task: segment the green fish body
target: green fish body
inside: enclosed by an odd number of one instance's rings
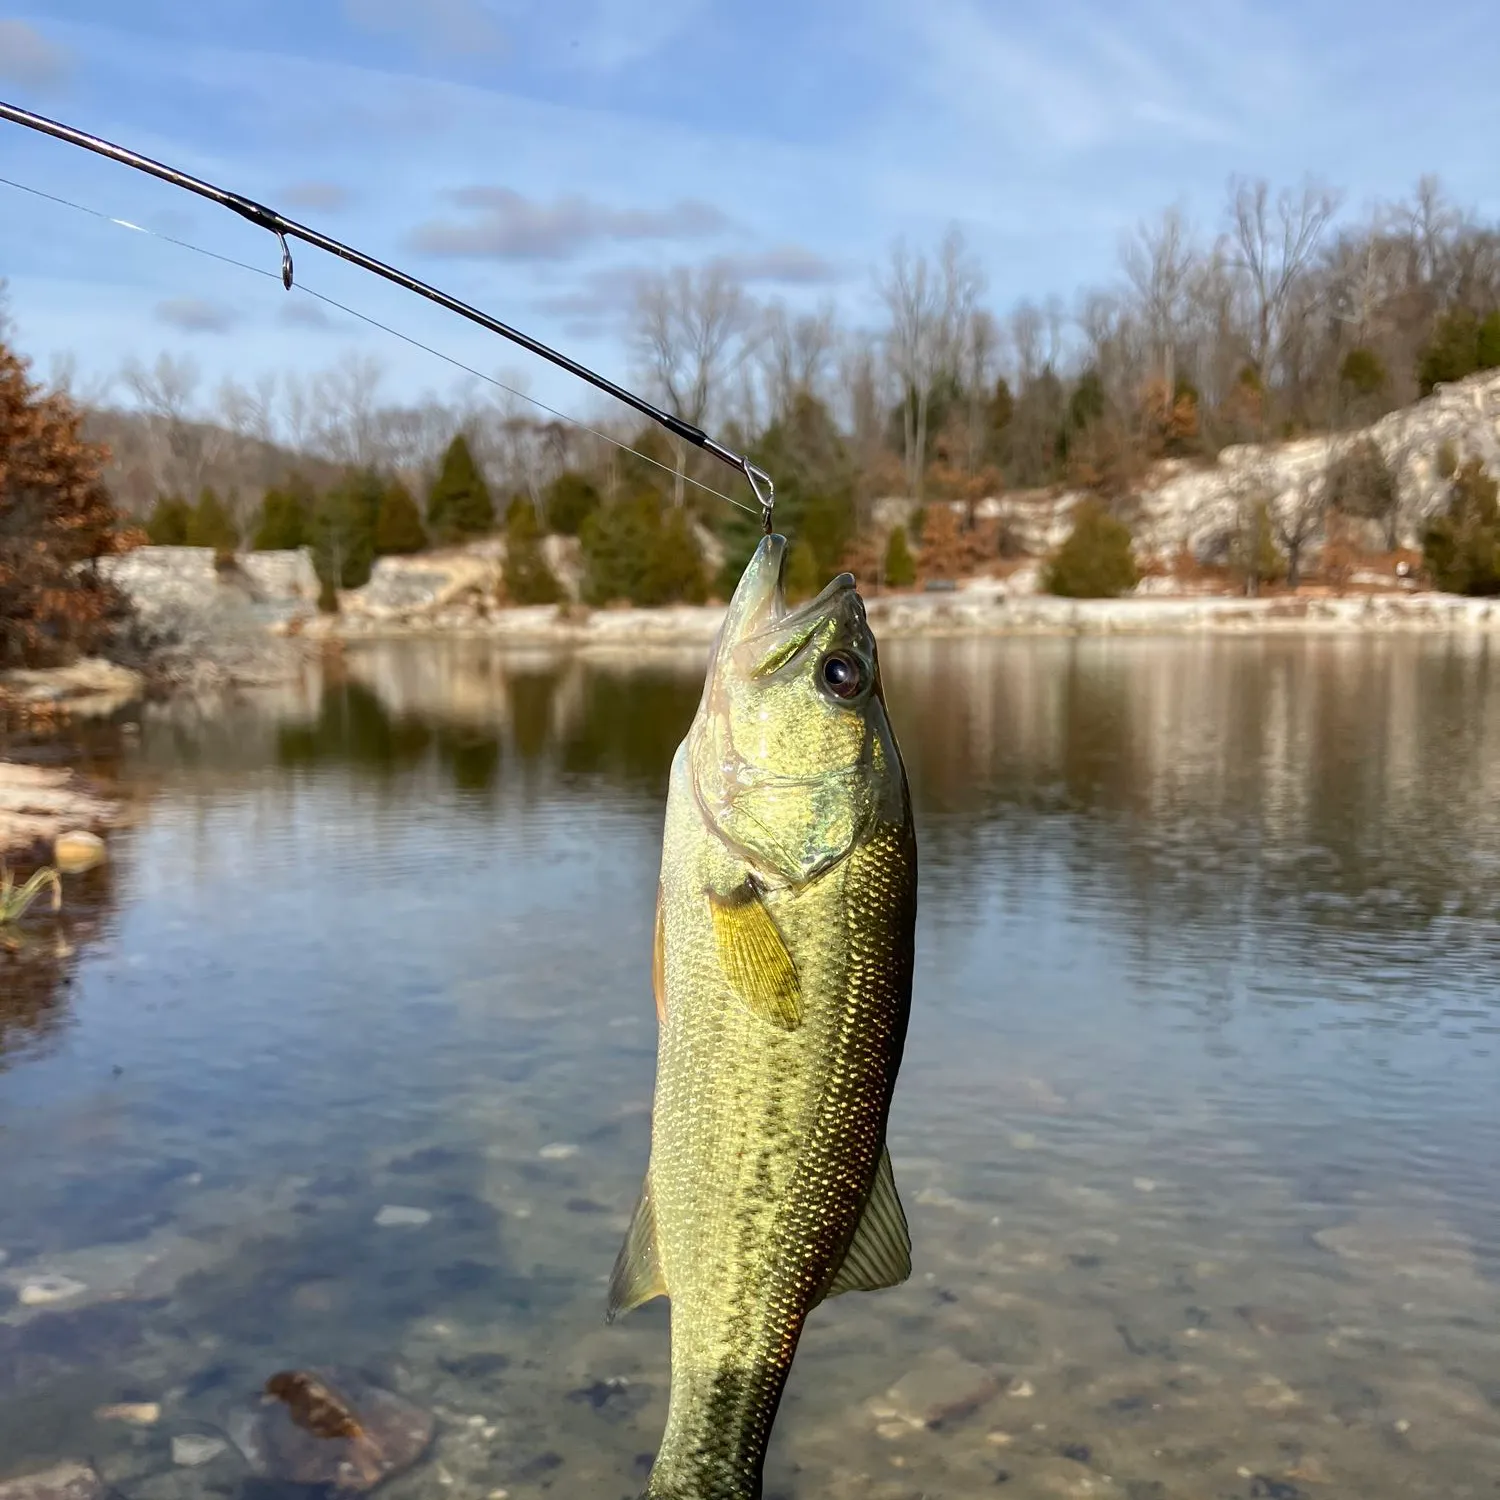
[[[916,851],[904,768],[885,712],[875,647],[852,576],[840,575],[813,601],[788,613],[780,591],[785,538],[762,541],[739,584],[716,643],[699,711],[672,764],[658,898],[654,974],[660,1032],[650,1167],[611,1282],[610,1317],[661,1294],[671,1297],[671,1384],[667,1426],[643,1500],[758,1500],[769,1434],[807,1314],[828,1295],[893,1286],[910,1275],[910,1241],[884,1141],[908,1021],[916,907]]]

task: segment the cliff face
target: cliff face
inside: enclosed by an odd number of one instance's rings
[[[1438,471],[1438,454],[1449,443],[1460,463],[1476,457],[1493,473],[1500,476],[1500,373],[1490,372],[1434,391],[1430,397],[1359,430],[1279,444],[1239,445],[1224,449],[1212,464],[1162,463],[1137,497],[1136,540],[1141,553],[1166,559],[1184,545],[1206,562],[1220,557],[1237,525],[1242,498],[1252,490],[1267,495],[1274,511],[1285,515],[1306,498],[1320,497],[1331,462],[1366,437],[1374,441],[1397,478],[1397,538],[1402,546],[1419,546],[1422,524],[1446,502],[1446,485]],[[977,515],[1005,520],[1026,550],[1041,555],[1059,544],[1068,533],[1070,512],[1083,497],[1082,491],[1019,491],[979,502]],[[916,506],[910,499],[891,498],[876,503],[876,520],[884,528],[906,521]]]

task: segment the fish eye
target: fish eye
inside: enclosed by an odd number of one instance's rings
[[[847,652],[832,652],[824,658],[820,670],[823,683],[834,696],[846,700],[856,697],[864,685],[864,673],[861,663]]]

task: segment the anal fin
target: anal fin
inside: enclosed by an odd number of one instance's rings
[[[749,878],[728,897],[709,891],[708,898],[722,971],[739,999],[758,1017],[779,1029],[789,1031],[801,1026],[804,1016],[802,992],[796,966],[753,878]]]
[[[655,1221],[648,1173],[612,1272],[606,1321],[612,1323],[621,1312],[627,1312],[658,1296],[668,1294],[657,1251]]]
[[[900,1284],[911,1275],[911,1245],[908,1225],[896,1189],[888,1148],[882,1145],[873,1184],[860,1220],[843,1262],[824,1295],[824,1299],[852,1290],[880,1290]]]

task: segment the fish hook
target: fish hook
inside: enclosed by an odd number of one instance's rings
[[[764,535],[769,536],[773,530],[774,484],[769,475],[746,459],[743,462],[743,472],[761,508],[761,518]]]

